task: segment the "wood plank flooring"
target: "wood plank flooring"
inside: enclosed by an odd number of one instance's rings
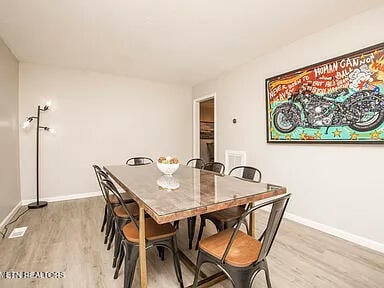
[[[24,238],[0,240],[0,272],[9,271],[63,271],[67,274],[64,279],[18,279],[14,280],[0,279],[0,288],[43,287],[51,288],[60,287],[80,288],[97,287],[123,287],[123,270],[117,280],[113,279],[112,259],[113,250],[107,251],[100,228],[104,204],[101,197],[50,203],[45,209],[28,211],[16,224],[10,227],[10,231],[15,227],[29,226]],[[276,241],[268,258],[273,288],[384,288],[384,255],[332,236],[287,220],[283,222]],[[165,288],[178,287],[170,253],[166,252],[166,258],[163,263],[156,254],[156,249],[150,249],[147,254],[148,287]],[[187,249],[186,221],[182,221],[177,235],[179,246],[188,256],[196,257],[195,251]],[[192,283],[194,275],[182,265],[183,276],[185,285]],[[257,228],[261,227],[265,224],[266,212],[257,212]],[[261,272],[252,287],[266,287],[264,276]],[[138,264],[133,287],[139,287],[140,272]],[[209,223],[205,230],[205,235],[214,234],[215,228]],[[204,272],[208,274],[218,271],[213,267],[206,264]],[[215,287],[232,287],[228,280],[215,285]],[[20,213],[26,208],[22,207]]]

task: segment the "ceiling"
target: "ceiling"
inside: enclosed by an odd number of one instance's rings
[[[267,52],[357,14],[381,4],[383,0],[279,0],[123,0],[0,0],[0,36],[6,43],[20,61],[44,64],[123,75],[140,78],[193,85],[216,76]]]

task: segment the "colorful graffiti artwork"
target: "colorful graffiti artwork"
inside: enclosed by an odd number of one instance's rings
[[[324,143],[384,143],[384,42],[377,45],[297,70],[266,79],[267,131],[267,142]]]

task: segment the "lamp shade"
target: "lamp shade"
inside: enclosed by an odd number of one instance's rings
[[[24,129],[30,126],[33,119],[34,118],[29,117],[31,118],[28,118],[23,122],[22,127]]]

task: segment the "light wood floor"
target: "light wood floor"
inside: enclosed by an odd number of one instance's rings
[[[85,287],[123,287],[123,278],[122,271],[118,280],[113,280],[112,251],[106,251],[106,247],[103,243],[103,234],[100,230],[104,202],[100,196],[86,199],[51,203],[46,208],[39,210],[31,210],[20,219],[14,227],[29,226],[24,238],[0,240],[0,272],[7,271],[64,271],[66,275],[65,279],[13,280],[0,280],[0,287],[66,287]],[[269,263],[273,288],[307,288],[311,287],[332,288],[384,288],[384,255],[290,221],[284,221],[269,257]],[[149,287],[164,288],[178,287],[170,255],[167,251],[165,263],[156,256],[156,249],[151,249],[147,256],[148,262]],[[178,236],[179,247],[188,254],[195,257],[195,252],[187,250],[186,221],[182,221]],[[193,280],[193,274],[182,265],[182,270],[185,284],[190,284]],[[264,276],[261,272],[252,287],[266,287]],[[257,215],[257,227],[262,227],[266,217],[264,211]],[[133,287],[139,287],[139,274],[137,269]],[[213,225],[208,224],[205,235],[214,233]],[[224,281],[214,287],[231,287],[229,281]],[[214,272],[215,268],[207,265],[205,272]]]

